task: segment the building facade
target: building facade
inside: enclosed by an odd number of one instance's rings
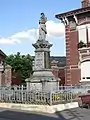
[[[5,67],[4,66],[6,54],[1,50],[0,51],[0,86],[4,85],[5,80],[4,73]]]
[[[53,60],[51,62],[51,66],[52,72],[56,78],[60,78],[59,85],[60,86],[64,86],[65,84],[65,66],[61,67],[61,64],[57,64],[59,63],[59,61]]]
[[[65,80],[65,84],[68,85],[72,84],[73,85],[77,84],[86,83],[90,82],[90,72],[89,74],[90,68],[90,5],[89,0],[82,0],[81,3],[82,7],[78,9],[74,10],[68,12],[55,15],[55,17],[63,22],[65,26],[65,30],[66,46],[66,61]]]
[[[16,73],[13,71],[11,66],[9,65],[5,65],[5,61],[6,55],[1,49],[0,52],[0,86],[7,86],[16,85],[20,85],[21,84],[21,80],[18,74],[19,73]]]

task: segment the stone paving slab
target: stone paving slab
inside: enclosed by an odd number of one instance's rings
[[[3,108],[17,109],[20,110],[25,110],[37,112],[51,113],[53,113],[67,109],[76,108],[78,107],[78,102],[73,102],[71,103],[64,104],[52,105],[53,106],[45,105],[37,105],[23,104],[7,103],[0,103],[0,107]]]

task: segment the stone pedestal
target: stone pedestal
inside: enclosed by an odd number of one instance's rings
[[[55,91],[59,89],[59,79],[54,76],[51,70],[50,59],[50,47],[52,47],[52,43],[51,45],[48,41],[44,40],[36,40],[38,41],[34,44],[33,45],[35,48],[35,57],[34,66],[33,68],[34,72],[32,76],[31,77],[31,78],[26,79],[27,84],[27,88],[30,90],[37,91],[35,90],[44,91]]]

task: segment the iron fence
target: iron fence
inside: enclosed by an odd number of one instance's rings
[[[78,94],[83,93],[85,93],[90,92],[90,85],[88,84],[84,84],[86,85],[77,85],[71,86],[73,85],[67,86],[61,86],[60,85],[59,90],[63,92],[65,91],[69,92],[69,91],[76,94],[80,93]]]
[[[26,90],[28,89],[24,86],[15,86],[11,87],[0,87],[0,102],[12,103],[33,104],[47,104],[51,105],[53,104],[64,103],[76,101],[78,99],[78,95],[82,93],[83,92],[88,92],[90,90],[90,86],[60,86],[60,89],[58,91],[44,92],[36,90],[34,91]]]

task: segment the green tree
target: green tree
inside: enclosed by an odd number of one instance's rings
[[[13,70],[18,73],[20,78],[21,78],[22,82],[25,82],[25,79],[29,77],[30,77],[30,76],[32,73],[32,63],[33,59],[29,54],[25,55],[20,55],[20,54],[18,51],[17,54],[14,55],[12,54],[6,57],[6,61],[5,59],[6,64],[7,64],[11,65]]]
[[[78,44],[78,48],[81,48],[86,47],[86,44],[82,41],[81,40]]]

